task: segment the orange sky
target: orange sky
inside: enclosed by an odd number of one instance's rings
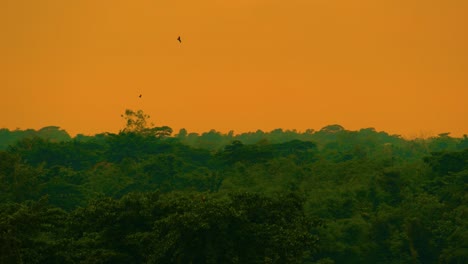
[[[304,130],[308,128],[319,129],[326,125],[337,123],[351,130],[368,127],[406,136],[416,136],[449,132],[456,136],[468,133],[468,7],[468,1],[462,0],[238,0],[234,1],[214,0],[84,0],[74,1],[52,0],[0,0],[0,127],[25,129],[56,125],[65,129],[73,135],[77,133],[92,134],[106,131],[116,132],[125,125],[120,115],[126,108],[143,111],[152,116],[151,121],[158,125],[168,125],[176,131],[184,126],[189,132],[203,132],[213,128],[223,132],[233,129],[236,133],[260,129],[267,131],[277,128]],[[179,44],[176,39],[180,34],[183,42]]]

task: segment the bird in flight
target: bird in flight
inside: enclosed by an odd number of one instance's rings
[[[180,35],[177,39],[179,42],[180,43],[181,43],[181,39]]]

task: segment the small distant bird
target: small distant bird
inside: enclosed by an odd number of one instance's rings
[[[139,97],[140,98],[143,96],[140,94]]]
[[[180,43],[181,43],[181,39],[180,35],[177,39],[179,42]]]

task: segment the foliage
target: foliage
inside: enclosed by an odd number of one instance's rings
[[[432,138],[408,140],[369,128],[351,132],[336,124],[315,131],[300,132],[280,129],[239,134],[223,134],[214,130],[202,134],[190,133],[183,129],[173,137],[171,128],[148,126],[148,116],[141,111],[126,110],[126,127],[117,134],[105,133],[92,136],[79,135],[72,139],[56,127],[41,129],[41,137],[35,130],[19,131],[0,130],[0,226],[0,263],[464,263],[468,257],[468,153],[466,137],[454,138],[445,133]]]

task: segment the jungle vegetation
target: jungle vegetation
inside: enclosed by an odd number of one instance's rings
[[[169,126],[156,127],[146,123],[149,117],[141,111],[127,110],[123,116],[126,126],[118,133],[70,136],[58,127],[47,127],[40,130],[0,130],[0,263],[357,263],[466,263],[468,256],[468,137],[455,138],[446,133],[427,139],[406,139],[370,128],[350,132],[339,125],[329,125],[317,131],[274,130],[237,134],[230,132],[225,134],[212,130],[203,134],[189,133],[183,128],[175,135]]]

